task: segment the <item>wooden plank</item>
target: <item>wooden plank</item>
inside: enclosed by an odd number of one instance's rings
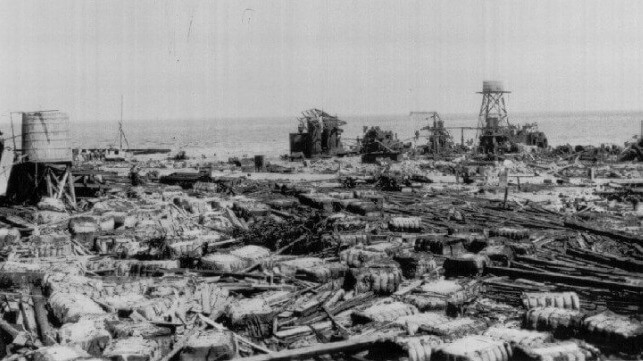
[[[258,355],[240,359],[246,361],[285,361],[306,359],[321,355],[343,352],[356,352],[369,349],[377,343],[390,340],[395,336],[385,337],[376,335],[374,336],[363,336],[352,338],[348,340],[338,342],[319,344],[307,347],[290,350],[284,350],[263,355]]]
[[[50,197],[52,197],[53,193],[53,188],[51,183],[50,174],[48,173],[45,177],[47,189],[47,195]]]
[[[582,222],[570,219],[564,221],[564,225],[569,228],[581,230],[608,237],[637,244],[643,245],[643,237],[636,235],[602,228],[595,226]]]
[[[32,298],[34,305],[34,309],[36,320],[38,326],[40,338],[44,345],[48,346],[56,342],[51,338],[52,332],[48,319],[48,313],[45,306],[46,302],[39,287],[32,287]]]
[[[62,179],[60,180],[58,184],[59,188],[55,198],[59,199],[61,197],[66,185],[69,174],[69,172],[67,169],[64,174]]]
[[[197,314],[202,321],[218,330],[226,330],[232,333],[237,340],[238,341],[245,343],[254,348],[268,354],[273,352],[266,348],[251,341],[246,338],[235,333],[227,329],[223,326],[213,321],[209,318],[201,314]]]
[[[643,292],[643,286],[609,281],[605,281],[589,277],[575,276],[570,276],[565,274],[552,272],[534,271],[520,269],[500,267],[490,267],[486,267],[486,272],[495,275],[504,275],[516,278],[523,278],[535,280],[542,282],[553,282],[590,287],[594,287],[615,290],[629,290],[637,292]]]
[[[67,172],[69,174],[68,181],[69,192],[71,197],[73,207],[74,206],[76,205],[76,199],[74,182],[72,172],[71,174],[71,169],[68,165]]]

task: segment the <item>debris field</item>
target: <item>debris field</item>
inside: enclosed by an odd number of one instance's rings
[[[471,167],[469,184],[460,183],[453,161],[404,161],[400,163],[359,165],[339,159],[312,161],[305,170],[276,180],[226,171],[227,176],[202,176],[184,187],[148,181],[133,187],[125,175],[113,176],[99,196],[81,199],[73,209],[56,199],[44,198],[35,206],[0,207],[0,262],[2,356],[8,360],[65,361],[88,359],[152,361],[329,359],[364,360],[554,360],[641,359],[643,342],[643,239],[635,178],[610,181],[608,173],[640,173],[642,167],[598,168],[590,180],[587,167],[571,162],[560,165],[517,163],[509,170],[501,163]],[[330,173],[340,171],[321,180],[306,179],[305,173]],[[528,180],[537,173],[546,180]]]

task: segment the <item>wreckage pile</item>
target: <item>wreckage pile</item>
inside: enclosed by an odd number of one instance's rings
[[[72,212],[56,201],[45,199],[36,207],[2,208],[0,281],[3,286],[1,328],[4,357],[11,360],[66,361],[95,358],[119,360],[221,360],[243,357],[253,361],[311,359],[322,355],[359,360],[401,359],[418,360],[578,360],[605,357],[640,358],[643,335],[643,236],[614,229],[624,226],[620,218],[583,212],[568,216],[534,202],[488,199],[466,188],[431,188],[429,183],[387,191],[359,181],[347,188],[340,182],[272,182],[247,180],[222,184],[197,182],[191,189],[155,184],[112,191],[100,198],[87,198]]]

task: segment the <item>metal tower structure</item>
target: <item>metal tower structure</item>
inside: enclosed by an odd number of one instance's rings
[[[511,92],[504,90],[503,82],[495,81],[483,81],[483,90],[478,93],[483,95],[479,116],[478,128],[480,128],[478,149],[484,153],[491,153],[496,154],[501,148],[505,148],[509,141],[511,134],[505,99],[504,95]]]
[[[477,93],[483,95],[479,116],[479,127],[494,128],[505,126],[509,126],[507,109],[504,94],[508,94],[512,92],[504,90],[503,82],[495,81],[483,81],[483,87],[482,92]]]

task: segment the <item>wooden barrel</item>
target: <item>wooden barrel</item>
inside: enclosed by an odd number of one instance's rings
[[[27,161],[39,163],[47,163],[68,162],[72,162],[72,152],[69,141],[70,137],[69,132],[69,115],[58,111],[43,111],[41,112],[30,112],[22,113],[22,149]]]

